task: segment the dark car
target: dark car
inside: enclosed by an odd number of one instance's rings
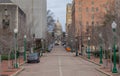
[[[39,63],[40,62],[39,53],[32,53],[28,55],[27,60],[28,63],[34,62]]]
[[[50,44],[48,47],[48,52],[51,52],[53,47],[53,44]]]

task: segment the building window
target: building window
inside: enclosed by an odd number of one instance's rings
[[[92,15],[91,19],[92,17],[92,21],[94,19],[94,15]]]
[[[6,8],[4,11],[4,18],[2,20],[3,29],[5,29],[9,27],[10,23],[10,18],[8,12],[8,10]]]
[[[94,7],[92,7],[92,12],[94,12]]]
[[[86,11],[87,12],[89,12],[89,8],[87,6]]]
[[[82,4],[80,0],[79,3],[80,6]]]
[[[68,12],[71,13],[71,9],[68,9]]]
[[[92,2],[92,5],[94,5],[94,1],[92,0],[91,4]]]
[[[97,6],[96,11],[97,13],[99,10]]]
[[[79,18],[82,19],[82,16],[80,15],[79,14]]]
[[[94,25],[94,21],[92,21],[92,25]]]
[[[79,8],[79,12],[83,11],[81,10],[83,9]]]
[[[89,26],[89,22],[87,20],[86,25],[87,26]]]

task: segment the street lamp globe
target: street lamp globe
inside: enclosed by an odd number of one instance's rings
[[[109,50],[111,50],[111,47],[108,47]]]
[[[16,27],[14,30],[14,33],[18,34],[16,33],[18,33],[18,29]]]
[[[27,38],[26,34],[25,36],[24,34],[24,38]]]
[[[40,40],[43,42],[43,39]]]
[[[79,40],[75,39],[76,42]]]
[[[8,11],[9,10],[5,9],[5,16],[8,16]]]
[[[67,38],[68,35],[69,34],[65,34]]]
[[[100,32],[99,37],[102,38],[102,33],[101,34]]]
[[[113,30],[115,30],[117,26],[116,22],[114,20],[112,24],[113,25],[111,25]]]
[[[90,37],[88,37],[88,40],[90,40]]]

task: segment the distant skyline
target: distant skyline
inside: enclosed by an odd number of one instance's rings
[[[73,1],[71,0],[47,0],[47,11],[49,9],[50,10],[54,13],[55,17],[54,18],[56,21],[59,17],[59,20],[62,25],[63,32],[64,31],[65,31],[66,17],[66,5],[67,3],[71,3]]]

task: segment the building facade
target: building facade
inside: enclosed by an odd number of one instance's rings
[[[18,31],[17,37],[18,41],[17,44],[19,47],[23,47],[23,41],[24,43],[23,39],[24,41],[23,37],[24,39],[24,33],[26,33],[26,28],[27,30],[26,23],[26,15],[23,11],[22,9],[21,9],[15,4],[8,0],[2,1],[4,0],[0,0],[0,18],[1,16],[0,21],[0,45],[2,48],[3,53],[8,53],[13,47],[14,49],[14,29],[16,29],[17,27]]]
[[[45,39],[46,35],[47,25],[47,16],[46,18],[47,14],[47,9],[46,5],[47,7],[46,3],[47,5],[47,0],[11,0],[16,4],[21,8],[22,8],[22,10],[26,13],[27,17],[27,22],[26,26],[29,27],[27,29],[27,33],[29,37],[33,37],[33,35],[34,35],[36,39],[41,39],[41,38]]]
[[[120,0],[114,0],[116,1],[115,4],[115,10],[119,21],[120,19]],[[119,22],[118,24],[120,24]]]
[[[58,39],[61,39],[62,31],[62,27],[60,22],[59,21],[58,19],[57,22],[55,24],[55,33],[56,37],[61,37]]]
[[[77,34],[81,31],[78,30],[81,30],[82,27],[82,32],[87,32],[87,27],[90,26],[97,26],[102,24],[102,19],[104,16],[106,12],[106,8],[105,7],[108,3],[110,0],[73,0],[72,13],[72,23],[75,27],[75,32],[76,36],[81,34]]]
[[[112,0],[73,0],[72,9],[72,24],[73,28],[72,28],[74,31],[74,35],[76,36],[73,36],[79,40],[79,47],[81,48],[79,48],[82,52],[83,47],[85,49],[87,46],[88,36],[93,37],[94,29],[96,26],[102,26],[103,22],[104,19],[103,19],[106,13],[107,13],[106,8],[107,6],[108,8],[109,4]],[[92,41],[92,38],[91,39]]]
[[[68,33],[69,29],[70,25],[71,27],[72,19],[72,15],[71,17],[72,11],[72,4],[68,3],[67,5],[66,12],[66,33]]]

